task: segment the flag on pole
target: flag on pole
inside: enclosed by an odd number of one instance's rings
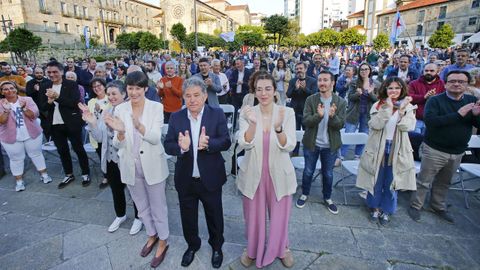
[[[235,38],[235,32],[232,31],[230,32],[221,33],[220,36],[225,42],[233,42]]]
[[[392,27],[390,37],[390,41],[393,45],[394,44],[399,35],[404,31],[406,27],[405,23],[400,15],[400,13],[398,10],[392,22]]]
[[[84,29],[83,33],[84,35],[85,41],[85,45],[87,49],[90,47],[89,40],[89,36],[88,34],[89,30],[88,26],[85,26]]]

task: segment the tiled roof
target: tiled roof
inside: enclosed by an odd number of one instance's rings
[[[225,11],[238,10],[246,10],[248,7],[248,5],[229,5],[231,6],[227,6],[225,9]]]
[[[354,13],[351,14],[347,16],[347,20],[348,18],[352,18],[363,17],[364,15],[364,10],[361,10],[361,11]]]
[[[417,0],[410,3],[400,6],[398,10],[400,11],[400,12],[409,10],[416,9],[433,5],[435,5],[449,2],[449,0]],[[389,14],[396,13],[397,9],[392,9],[381,13],[376,16]]]

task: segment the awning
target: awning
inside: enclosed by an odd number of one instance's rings
[[[476,33],[462,42],[463,43],[480,43],[480,32],[478,32]]]

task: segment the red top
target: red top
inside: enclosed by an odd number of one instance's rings
[[[164,111],[172,113],[180,110],[182,106],[182,88],[183,80],[181,77],[175,76],[170,78],[165,76],[165,77],[160,78],[164,85],[164,88],[158,90],[158,95],[162,98],[162,102],[164,107]],[[166,87],[166,84],[169,80],[171,83],[171,87],[169,88]]]
[[[425,95],[429,90],[435,89],[436,94],[441,94],[439,93],[445,92],[445,86],[443,82],[438,75],[437,75],[435,80],[430,84],[426,82],[423,75],[416,80],[410,82],[409,87],[409,94],[412,98],[412,104],[416,104],[418,107],[416,111],[416,119],[423,120],[424,109],[426,102]]]

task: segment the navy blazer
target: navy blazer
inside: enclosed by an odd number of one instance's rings
[[[206,103],[205,105],[202,117],[201,127],[205,127],[207,136],[209,136],[209,143],[208,150],[199,150],[197,160],[201,181],[208,191],[215,191],[221,188],[226,181],[225,161],[222,156],[221,152],[229,149],[231,142],[223,109],[212,107]],[[174,113],[170,117],[168,131],[164,143],[164,147],[167,154],[177,156],[174,179],[176,190],[180,193],[188,188],[192,183],[193,163],[194,159],[193,152],[193,146],[191,143],[189,151],[182,154],[178,142],[178,138],[179,132],[185,133],[188,129],[191,138],[192,133],[186,108]]]
[[[318,92],[317,80],[307,75],[305,79],[306,81],[306,89],[296,89],[296,84],[297,78],[294,78],[289,81],[288,89],[286,94],[288,98],[291,98],[290,107],[292,107],[296,114],[303,114],[304,107],[307,97],[317,92]]]
[[[410,82],[414,80],[418,79],[419,75],[419,73],[414,69],[410,67],[408,68],[407,77],[411,78],[410,79]],[[397,66],[397,68],[390,70],[391,71],[387,74],[387,78],[395,76],[395,78],[398,74],[399,69]]]
[[[244,73],[241,96],[243,96],[249,93],[249,84],[248,86],[249,79],[252,73],[251,69],[244,68]],[[237,87],[238,77],[239,73],[237,69],[234,69],[229,79],[230,89],[232,95],[237,95],[236,91]]]

